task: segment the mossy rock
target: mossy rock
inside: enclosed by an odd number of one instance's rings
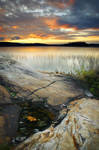
[[[95,70],[86,71],[82,70],[84,71],[78,72],[78,76],[81,81],[83,81],[93,95],[99,98],[99,72],[93,71]]]

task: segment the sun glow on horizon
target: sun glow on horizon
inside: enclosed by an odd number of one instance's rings
[[[99,15],[98,10],[99,2],[96,0],[93,4],[93,0],[91,1],[85,0],[87,1],[73,0],[40,0],[36,1],[36,0],[21,1],[21,0],[16,1],[6,0],[1,0],[0,3],[0,41],[3,42],[8,42],[29,43],[60,43],[64,43],[80,41],[89,42],[99,43]]]
[[[74,42],[82,41],[91,43],[95,42],[93,43],[99,43],[98,39],[99,41],[99,36],[91,36],[85,37],[81,36],[79,37],[80,36],[76,37],[76,39],[67,40],[69,39],[65,40],[61,39],[50,38],[46,39],[34,38],[28,38],[16,40],[7,40],[7,42],[11,42],[22,43],[38,43],[53,44],[61,44],[65,43]]]

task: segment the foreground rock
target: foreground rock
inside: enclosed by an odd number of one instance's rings
[[[6,104],[4,105],[3,103],[2,108],[0,105],[0,144],[5,143],[6,143],[10,142],[12,137],[15,137],[17,133],[18,123],[19,116],[20,112],[20,107],[15,104]]]
[[[1,85],[8,89],[9,87],[10,97],[11,95],[13,99],[20,100],[28,100],[32,99],[32,101],[37,101],[41,99],[46,99],[48,103],[52,105],[56,105],[63,104],[68,98],[75,97],[79,95],[83,95],[84,93],[83,89],[79,87],[75,81],[70,77],[65,75],[58,75],[45,73],[35,72],[32,70],[31,70],[22,64],[11,59],[12,58],[8,58],[1,56],[0,57],[0,77]],[[9,97],[7,93],[7,97]],[[1,99],[0,101],[2,101]]]
[[[94,99],[89,99],[83,98],[83,99],[72,101],[74,102],[71,102],[67,108],[67,109],[62,110],[62,114],[63,112],[66,113],[67,111],[67,114],[61,123],[57,126],[55,128],[51,126],[50,128],[42,132],[40,132],[32,136],[16,148],[16,150],[99,150],[99,101]]]
[[[10,95],[6,89],[6,88],[1,85],[0,86],[0,104],[4,104],[11,103]]]
[[[22,109],[18,106],[22,101],[22,103],[27,102],[32,102],[32,104],[40,102],[43,102],[47,109],[53,107],[57,113],[56,114],[60,113],[59,117],[57,116],[57,120],[52,122],[52,124],[50,128],[42,132],[36,129],[37,134],[35,134],[25,141],[15,149],[18,150],[74,150],[78,150],[76,149],[85,150],[98,150],[99,144],[99,118],[98,120],[99,112],[99,103],[97,100],[85,99],[80,98],[85,96],[85,92],[77,83],[72,77],[64,75],[54,74],[35,72],[31,70],[22,64],[11,59],[12,58],[7,58],[3,56],[0,56],[0,114],[0,143],[9,142],[11,138],[16,136],[18,125],[18,121],[20,113],[20,109]],[[74,100],[74,102],[70,102]]]

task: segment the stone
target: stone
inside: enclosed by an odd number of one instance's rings
[[[11,138],[15,136],[16,136],[18,126],[18,122],[20,111],[20,107],[15,104],[11,104],[7,105],[9,104],[5,104],[2,106],[2,110],[0,112],[0,142],[1,144],[6,143],[7,143],[11,142]]]
[[[9,93],[4,86],[0,85],[0,104],[12,103],[11,102],[10,95]]]
[[[52,126],[44,131],[40,132],[37,133],[32,136],[26,140],[15,149],[18,150],[61,150],[99,150],[99,101],[94,99],[83,98],[79,100],[76,100],[70,103],[67,108],[68,111],[65,117],[61,122],[61,123],[54,128],[53,126]],[[63,114],[63,109],[62,112]]]
[[[3,59],[0,59],[1,66],[5,66],[3,70],[1,69],[0,68],[0,73],[2,76],[3,82],[9,84],[10,86],[14,85],[11,88],[13,94],[14,93],[12,98],[17,100],[18,101],[24,101],[32,99],[32,101],[37,101],[46,99],[48,103],[54,106],[57,105],[62,104],[71,97],[75,97],[80,95],[84,95],[84,90],[80,87],[77,84],[73,79],[65,75],[52,74],[40,72],[35,72],[31,70],[22,64],[16,61],[15,61],[9,65],[8,61],[9,62],[13,62],[10,57],[8,60],[5,56],[5,58],[2,58],[3,56],[0,57]],[[8,98],[8,93],[7,96]],[[2,64],[6,64],[4,65]],[[7,64],[7,67],[6,65]],[[7,94],[7,91],[6,92]],[[1,98],[2,100],[2,97]]]
[[[61,106],[61,110],[58,118],[55,123],[54,121],[49,128],[41,132],[39,131],[35,131],[36,133],[19,145],[15,150],[99,150],[99,101],[94,99],[85,98],[81,99],[82,96],[83,98],[86,94],[88,97],[92,97],[91,93],[86,93],[84,89],[81,88],[73,78],[65,75],[53,74],[46,73],[40,72],[35,72],[28,68],[23,64],[19,63],[21,62],[11,60],[11,58],[7,58],[2,56],[0,56],[0,80],[2,84],[0,87],[0,104],[6,104],[10,103],[12,98],[12,102],[19,102],[31,100],[34,102],[41,101],[45,102],[47,106],[53,106],[59,108],[56,106]],[[16,135],[16,133],[19,111],[20,113],[20,108],[14,108],[12,104],[12,106],[5,105],[4,113],[6,118],[1,118],[0,124],[1,128],[0,131],[1,137],[5,136],[5,131],[8,138]],[[5,85],[11,86],[10,87],[12,94],[8,92]],[[7,125],[9,121],[9,126],[4,129],[3,126],[4,120]],[[20,142],[22,142],[24,136],[20,136],[23,138],[16,139]],[[81,96],[81,97],[73,101],[72,102],[72,98],[78,97]]]
[[[5,138],[5,128],[4,130],[5,121],[4,117],[0,115],[0,144],[2,144],[4,142]]]

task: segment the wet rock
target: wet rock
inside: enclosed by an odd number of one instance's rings
[[[43,130],[47,128],[51,125],[53,120],[55,119],[57,113],[57,116],[58,114],[59,113],[55,109],[50,106],[50,108],[47,104],[47,109],[44,104],[46,103],[40,101],[38,102],[34,102],[36,103],[30,102],[25,102],[21,104],[20,104],[22,109],[21,112],[19,119],[18,127],[18,131],[17,136],[21,137],[22,136],[26,136],[27,139],[30,135],[31,135],[38,132]],[[17,140],[17,144],[18,142],[19,141],[19,143],[22,142],[22,141]]]
[[[34,128],[33,133],[38,133],[39,131],[39,129],[35,129]]]
[[[0,144],[3,143],[5,136],[5,132],[4,127],[5,121],[4,117],[0,115]]]
[[[6,88],[1,85],[0,86],[0,104],[12,103],[11,102],[10,95]]]
[[[3,107],[2,115],[3,113],[5,120],[5,127],[4,125],[5,128],[6,136],[12,137],[16,135],[18,126],[18,121],[21,108],[17,105],[15,104],[14,104],[7,106],[7,105]]]
[[[25,137],[16,137],[15,140],[17,142],[21,142],[27,138]]]
[[[85,91],[85,95],[91,98],[92,96],[93,98],[93,95],[90,91],[86,90]]]
[[[18,120],[20,112],[20,107],[15,104],[4,104],[2,107],[0,106],[2,109],[0,111],[0,141],[1,145],[3,143],[7,143],[11,142],[11,138],[15,136],[16,136],[18,125]]]
[[[17,147],[16,150],[52,150],[79,150],[99,150],[99,101],[94,99],[93,99],[81,98],[83,99],[72,101],[68,107],[67,106],[68,112],[67,114],[61,123],[54,128],[52,126],[46,130],[42,132],[39,132],[35,134],[29,138]],[[66,110],[62,111],[62,113]]]

